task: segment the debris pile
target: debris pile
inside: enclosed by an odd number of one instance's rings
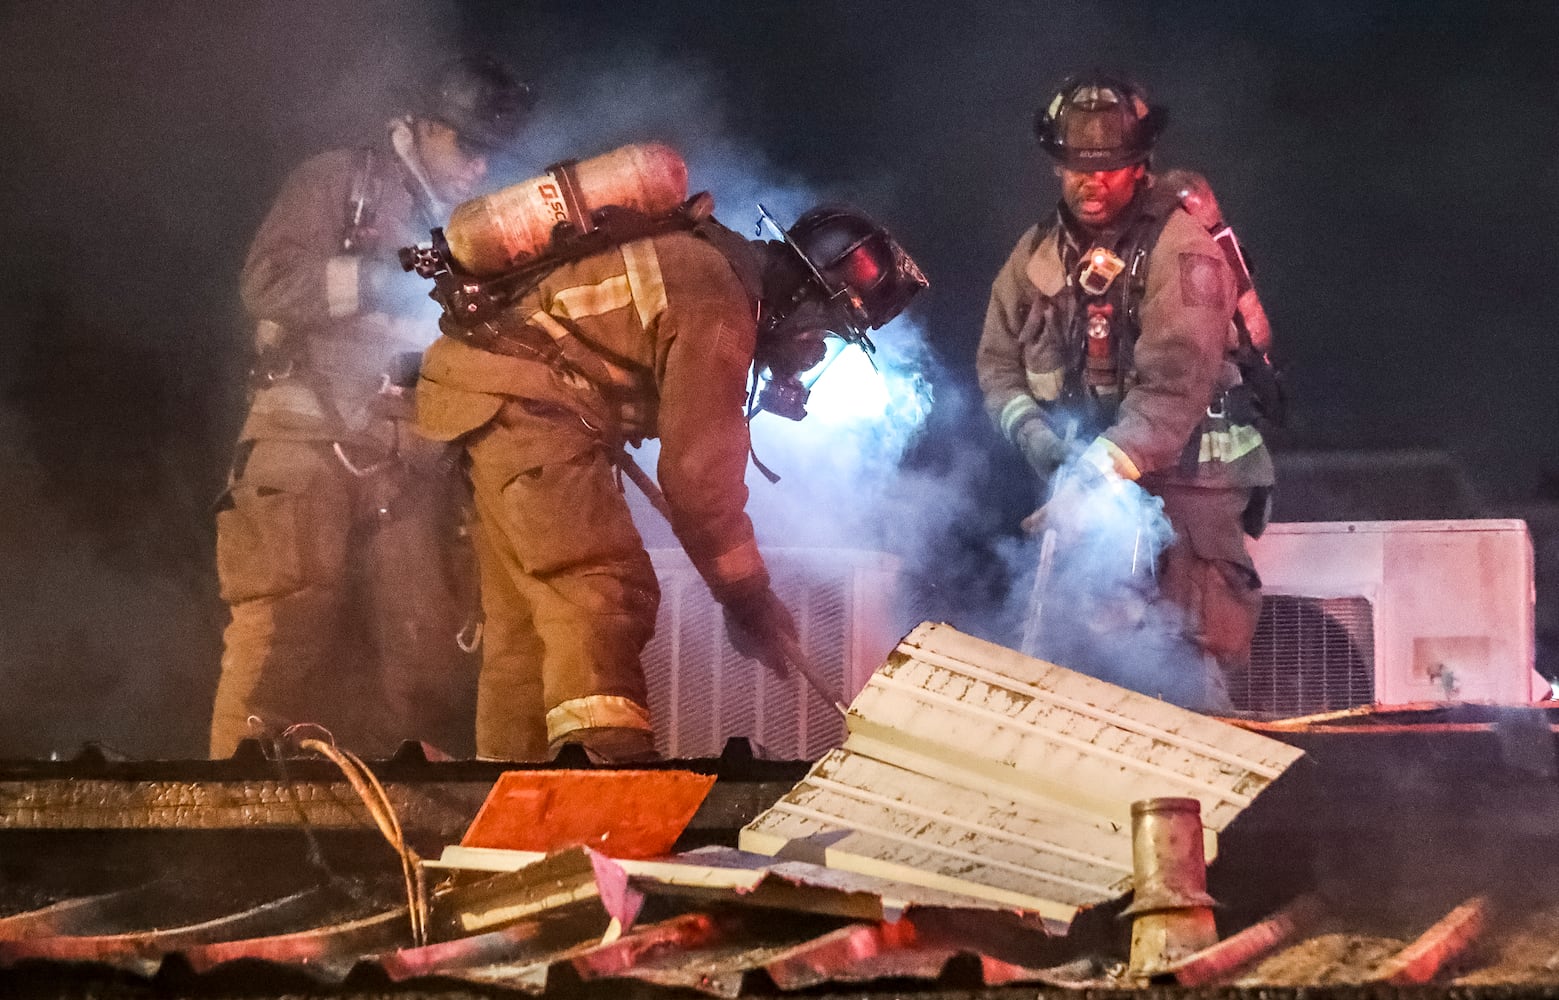
[[[104,825],[136,825],[104,803],[129,794],[155,814],[177,785],[182,812],[157,813],[182,837],[209,830],[213,813],[229,817],[222,851],[167,850],[167,876],[87,894],[56,864],[24,869],[0,856],[0,980],[85,964],[148,977],[217,976],[258,963],[321,983],[408,984],[431,977],[536,994],[612,995],[626,983],[724,997],[844,984],[905,983],[956,990],[1017,984],[1120,988],[1167,981],[1190,987],[1457,982],[1559,984],[1550,935],[1477,896],[1407,933],[1383,931],[1333,898],[1306,894],[1209,947],[1159,963],[1125,963],[1119,913],[1134,885],[1133,805],[1152,800],[1200,811],[1205,857],[1215,857],[1234,820],[1305,752],[1299,748],[929,624],[909,634],[850,707],[847,739],[797,780],[728,783],[685,769],[528,768],[487,775],[479,809],[468,781],[416,790],[384,780],[378,810],[415,804],[444,828],[450,812],[465,812],[457,843],[433,844],[415,883],[401,879],[399,854],[368,838],[370,810],[334,783],[266,790],[208,781],[164,783],[158,796],[85,782],[60,796],[12,794],[0,778],[0,834],[24,822],[58,831],[72,808]],[[280,828],[285,813],[319,819],[306,832],[311,858],[297,863],[298,828]],[[87,865],[62,839],[33,833],[32,849]],[[60,879],[43,887],[20,876],[47,870]],[[707,817],[719,813],[726,836],[712,837]],[[84,787],[98,789],[94,801],[69,805]],[[1130,908],[1153,910],[1149,891]]]

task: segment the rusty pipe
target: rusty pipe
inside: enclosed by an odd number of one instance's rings
[[[1122,914],[1134,918],[1128,974],[1144,979],[1172,972],[1175,965],[1218,941],[1212,907],[1216,904],[1206,891],[1206,864],[1199,800],[1192,798],[1169,797],[1135,801],[1131,808],[1134,882],[1134,902]]]

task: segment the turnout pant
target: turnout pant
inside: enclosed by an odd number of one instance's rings
[[[1242,515],[1252,495],[1248,488],[1214,488],[1156,483],[1150,490],[1163,500],[1165,513],[1175,530],[1175,539],[1161,556],[1159,581],[1160,595],[1183,611],[1186,636],[1221,668],[1224,676],[1236,676],[1249,666],[1250,646],[1261,610],[1260,580],[1246,546]]]
[[[477,708],[477,750],[480,757],[504,760],[543,760],[563,742],[579,742],[605,758],[631,759],[652,751],[651,728],[641,654],[654,630],[660,595],[651,561],[629,511],[616,471],[600,444],[562,419],[536,417],[515,402],[466,442],[477,519],[476,538],[485,626]]]
[[[469,703],[474,666],[455,638],[470,610],[461,601],[459,519],[455,478],[442,458],[446,446],[405,435],[399,453],[349,470],[327,442],[262,440],[250,443],[217,521],[218,572],[223,598],[231,607],[210,734],[210,755],[225,758],[251,730],[248,719],[255,715],[271,731],[302,721],[324,724],[348,747],[370,754],[388,753],[404,739],[425,738],[458,751],[470,723],[459,723],[460,705]]]

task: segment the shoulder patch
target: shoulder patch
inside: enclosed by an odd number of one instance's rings
[[[1179,257],[1181,297],[1183,305],[1193,307],[1222,308],[1226,306],[1223,283],[1220,279],[1220,268],[1224,266],[1218,259],[1200,253],[1182,252]]]

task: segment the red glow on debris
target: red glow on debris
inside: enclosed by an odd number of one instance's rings
[[[550,852],[583,845],[611,857],[644,858],[667,854],[713,785],[715,777],[683,771],[515,771],[502,773],[461,842],[462,846]]]

